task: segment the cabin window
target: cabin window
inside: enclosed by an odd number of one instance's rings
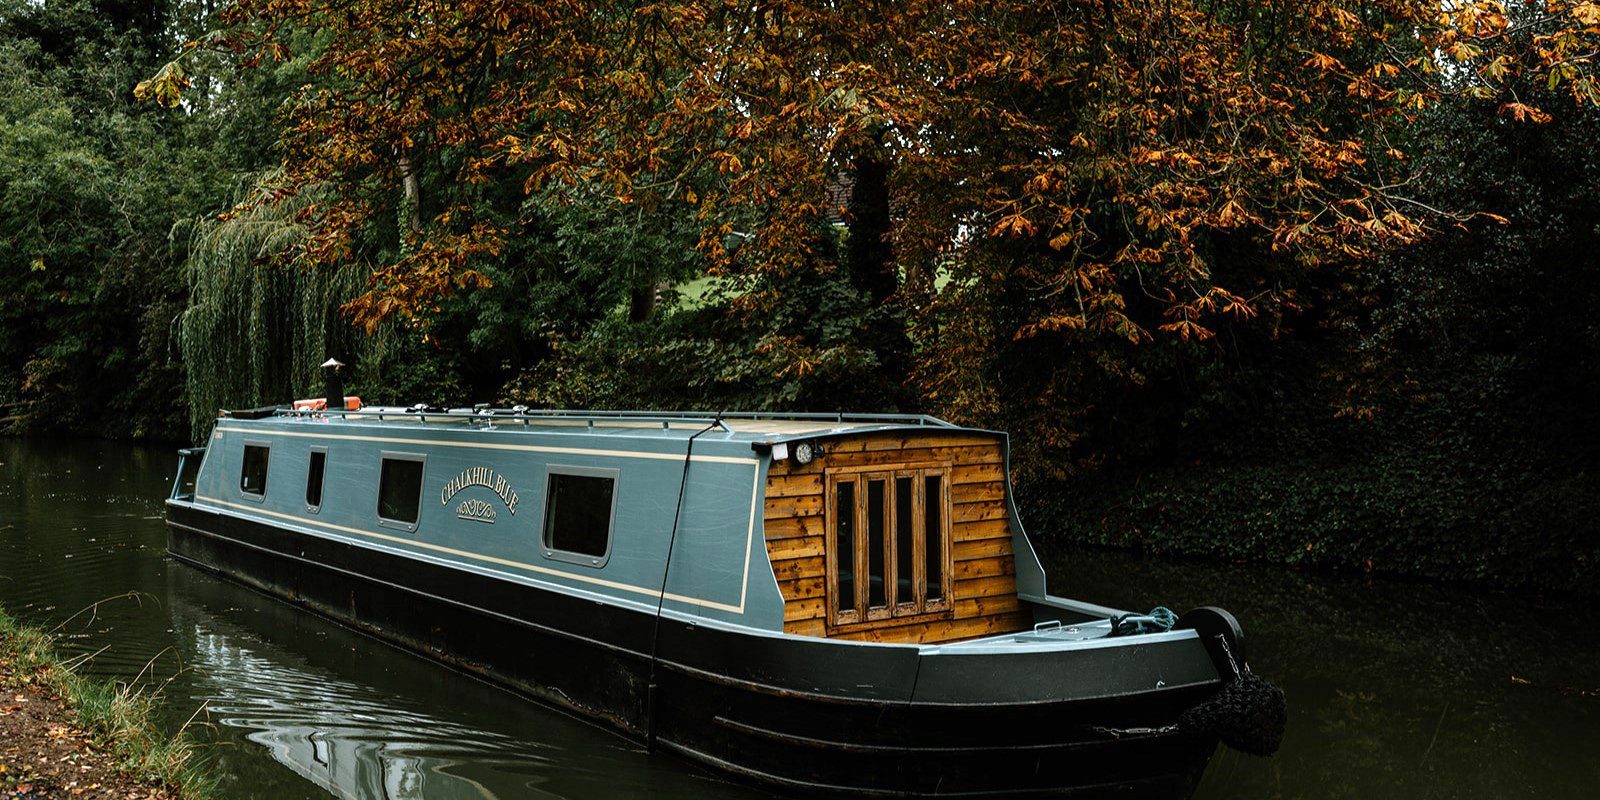
[[[245,443],[240,480],[240,490],[246,496],[252,499],[259,500],[263,498],[266,491],[270,450],[270,446],[265,443],[247,443]]]
[[[945,525],[945,512],[948,508],[949,501],[944,492],[945,483],[942,474],[924,475],[924,508],[923,524],[925,567],[925,599],[932,604],[945,599],[944,587],[946,579],[945,565],[949,559],[947,552],[948,537]]]
[[[378,515],[380,524],[412,531],[416,529],[419,516],[425,459],[423,455],[384,453],[382,456],[378,497]]]
[[[917,571],[914,559],[917,550],[913,537],[914,514],[906,512],[914,507],[914,478],[909,475],[896,475],[895,480],[895,540],[894,549],[896,556],[895,583],[895,596],[899,606],[917,602],[914,577]]]
[[[306,505],[309,512],[315,513],[319,511],[322,501],[325,476],[326,454],[326,447],[314,447],[310,450],[307,476],[306,495]]]
[[[868,567],[867,572],[868,606],[869,614],[887,609],[888,599],[885,571],[885,558],[886,544],[884,536],[887,509],[884,488],[885,480],[868,478],[866,482],[866,542]]]
[[[835,533],[834,547],[828,549],[830,553],[838,554],[832,573],[834,577],[833,596],[849,600],[839,604],[836,617],[850,616],[850,621],[856,621],[857,611],[855,601],[856,548],[855,543],[856,508],[855,497],[856,482],[847,480],[836,482],[831,493],[831,508],[843,510],[835,518],[833,529]]]
[[[828,474],[826,519],[828,528],[828,599],[831,623],[841,625],[949,611],[950,575],[948,466],[936,466],[849,471]]]
[[[547,478],[542,540],[546,557],[592,566],[602,566],[609,556],[614,518],[618,472],[614,470],[571,467],[552,467]]]

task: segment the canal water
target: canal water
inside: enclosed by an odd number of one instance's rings
[[[653,755],[613,734],[164,558],[162,506],[176,462],[171,448],[66,440],[0,440],[0,603],[29,623],[56,630],[69,654],[85,656],[89,674],[159,688],[168,724],[192,727],[227,798],[755,798],[767,796],[666,755]],[[1225,606],[1245,622],[1252,667],[1287,690],[1292,720],[1280,755],[1266,760],[1222,750],[1207,768],[1197,798],[1590,798],[1600,796],[1600,638],[1589,604],[1346,576],[1310,576],[1268,567],[1174,563],[1105,552],[1067,552],[1043,546],[1054,592],[1127,608]]]

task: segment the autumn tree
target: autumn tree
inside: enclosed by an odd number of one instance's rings
[[[1237,325],[1272,330],[1299,306],[1307,277],[1352,266],[1476,210],[1431,207],[1407,192],[1415,175],[1401,135],[1417,113],[1450,92],[1501,93],[1505,75],[1540,75],[1586,102],[1594,92],[1587,58],[1596,20],[1593,3],[1551,2],[1507,8],[1495,2],[1212,2],[1056,4],[1027,0],[912,2],[635,3],[383,0],[239,0],[228,13],[234,28],[202,44],[232,48],[254,62],[291,56],[297,31],[319,30],[314,82],[290,102],[284,121],[285,181],[270,198],[321,187],[328,199],[307,205],[300,260],[331,265],[393,240],[352,316],[369,327],[391,318],[426,320],[444,297],[488,283],[482,266],[499,258],[539,202],[603,202],[641,217],[693,217],[703,266],[732,284],[745,311],[770,312],[793,275],[834,268],[816,235],[839,175],[851,176],[862,193],[846,220],[883,231],[849,242],[849,259],[889,263],[890,291],[868,290],[895,304],[916,360],[909,379],[920,404],[963,419],[1007,419],[1036,434],[1039,448],[1072,448],[1100,386],[1144,380],[1130,348],[1200,346]],[[820,357],[804,339],[764,342],[802,373]],[[182,91],[181,61],[142,87],[145,94],[172,103]],[[1539,109],[1507,96],[1507,115],[1537,121]]]

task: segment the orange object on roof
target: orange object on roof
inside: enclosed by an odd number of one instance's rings
[[[325,398],[295,400],[292,407],[298,411],[325,411],[327,406]],[[357,396],[345,396],[344,401],[344,411],[359,411],[363,406],[361,399]]]

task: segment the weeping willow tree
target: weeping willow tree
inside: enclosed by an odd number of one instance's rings
[[[335,269],[286,266],[273,259],[306,235],[297,217],[314,198],[304,193],[277,203],[255,204],[237,215],[191,222],[189,255],[186,265],[191,300],[179,323],[179,340],[187,375],[186,394],[194,437],[204,437],[218,409],[284,403],[295,397],[317,396],[322,389],[318,365],[331,355],[354,366],[353,387],[371,380],[388,336],[363,336],[339,312],[339,308],[362,291],[369,271],[358,263],[348,263]]]

